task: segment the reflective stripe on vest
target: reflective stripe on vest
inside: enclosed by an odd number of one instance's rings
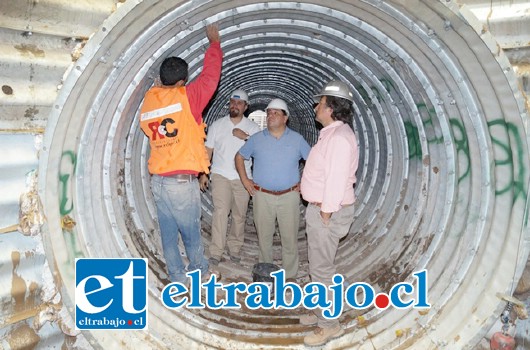
[[[172,105],[155,110],[148,112],[142,113],[140,117],[141,121],[144,121],[161,117],[167,115],[179,112],[183,110],[182,105],[181,103],[177,103]]]

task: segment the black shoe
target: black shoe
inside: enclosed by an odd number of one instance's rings
[[[241,261],[241,257],[238,256],[230,255],[230,259],[232,262],[239,263]]]
[[[217,266],[220,262],[220,260],[216,258],[212,257],[211,256],[208,260],[209,265]]]

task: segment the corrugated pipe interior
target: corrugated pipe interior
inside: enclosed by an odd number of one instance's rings
[[[198,75],[207,43],[204,25],[216,22],[220,26],[224,59],[221,83],[204,119],[209,122],[227,114],[229,93],[238,87],[249,91],[251,110],[263,109],[272,97],[287,100],[291,111],[290,126],[314,145],[319,133],[314,118],[312,95],[331,79],[345,80],[354,91],[355,120],[352,125],[359,139],[360,154],[355,219],[348,236],[341,240],[336,259],[338,270],[349,282],[365,281],[384,293],[397,282],[413,282],[412,272],[427,269],[430,310],[346,310],[340,320],[347,334],[331,343],[329,348],[396,349],[472,348],[485,334],[505,305],[495,293],[512,294],[528,256],[527,196],[530,170],[525,108],[510,66],[490,35],[452,2],[426,1],[327,1],[267,2],[248,1],[126,1],[87,43],[83,55],[74,65],[52,110],[41,155],[40,190],[48,221],[45,230],[47,252],[66,303],[73,311],[74,287],[74,257],[146,257],[149,261],[149,332],[84,332],[94,347],[109,349],[119,345],[180,348],[303,348],[302,338],[312,328],[299,325],[298,316],[304,310],[169,310],[160,303],[160,291],[167,282],[146,165],[148,143],[138,126],[138,112],[144,92],[152,85],[162,59],[175,54],[189,61],[191,80]],[[252,265],[257,262],[257,241],[250,210],[241,266],[228,261],[222,263],[225,281],[251,281]],[[212,204],[209,192],[202,196],[202,223],[205,245],[210,237]],[[307,250],[303,222],[300,228],[301,283],[307,282]],[[62,232],[61,220],[71,217],[76,223],[72,234]],[[279,256],[279,243],[275,241],[275,255]]]

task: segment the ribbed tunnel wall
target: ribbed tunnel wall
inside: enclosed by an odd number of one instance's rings
[[[428,312],[371,309],[362,314],[349,310],[340,318],[347,334],[329,344],[329,348],[387,349],[394,348],[432,349],[439,347],[454,349],[472,348],[487,331],[504,305],[494,294],[498,292],[512,294],[528,256],[527,197],[530,170],[526,128],[527,117],[509,65],[487,32],[465,19],[453,3],[404,1],[346,1],[259,2],[249,1],[137,2],[128,0],[89,41],[64,84],[49,119],[40,164],[40,192],[48,221],[45,227],[47,252],[63,291],[64,303],[73,307],[74,257],[148,257],[150,271],[149,332],[94,332],[85,334],[94,347],[131,346],[168,346],[181,343],[182,348],[302,348],[302,336],[311,329],[298,325],[297,312],[272,311],[170,311],[159,303],[160,290],[167,283],[146,168],[147,141],[138,127],[137,113],[143,94],[153,82],[161,61],[169,55],[178,55],[189,61],[191,78],[198,74],[207,43],[203,26],[216,21],[220,25],[224,58],[221,84],[205,118],[208,123],[225,115],[229,93],[237,87],[249,91],[251,109],[263,109],[272,97],[288,100],[291,111],[290,125],[314,145],[318,134],[312,109],[312,95],[331,79],[345,80],[354,91],[356,116],[352,125],[359,139],[360,155],[355,219],[348,236],[341,242],[337,257],[338,271],[349,281],[369,282],[379,291],[387,291],[395,282],[412,281],[412,272],[427,268],[429,275],[429,297],[432,307]],[[225,280],[250,280],[250,268],[256,260],[256,239],[250,216],[241,267],[227,262],[223,267]],[[209,193],[203,194],[203,239],[208,244],[212,206]],[[304,226],[298,235],[302,266],[299,283],[308,282]],[[73,235],[62,234],[61,221],[72,217],[76,223]]]

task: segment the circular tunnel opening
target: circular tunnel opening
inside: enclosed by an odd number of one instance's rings
[[[224,56],[221,83],[203,119],[208,123],[227,115],[228,95],[237,87],[249,92],[251,110],[263,110],[272,97],[286,100],[290,109],[289,127],[302,134],[311,146],[317,141],[319,128],[314,119],[312,95],[331,79],[346,81],[354,92],[355,115],[352,126],[359,141],[360,160],[357,174],[355,219],[349,233],[341,242],[336,259],[338,271],[349,282],[369,282],[377,291],[388,292],[395,283],[412,280],[412,272],[427,269],[431,309],[424,313],[417,310],[346,310],[340,318],[347,335],[333,341],[332,347],[402,348],[414,343],[417,348],[433,348],[445,342],[459,347],[477,342],[492,322],[500,303],[494,293],[514,290],[528,253],[521,243],[528,234],[526,215],[529,163],[524,111],[504,56],[496,55],[451,3],[428,2],[409,7],[395,1],[337,2],[324,6],[317,2],[194,2],[176,5],[167,0],[153,4],[126,2],[88,43],[64,85],[50,119],[41,164],[41,193],[47,211],[48,253],[53,257],[66,300],[73,299],[72,262],[75,257],[146,257],[150,264],[150,335],[133,335],[145,343],[202,345],[215,348],[277,347],[301,347],[303,335],[311,329],[298,324],[298,315],[305,310],[169,310],[160,305],[159,295],[167,280],[146,164],[149,144],[138,126],[138,111],[144,94],[157,76],[159,64],[166,56],[180,56],[189,63],[191,80],[200,72],[203,55],[208,43],[204,33],[206,23],[219,23]],[[252,265],[257,262],[257,236],[249,214],[241,265],[226,261],[219,265],[225,281],[251,281]],[[302,219],[299,234],[300,269],[298,283],[309,282],[304,223]],[[205,244],[209,243],[212,203],[208,191],[202,195],[202,231]],[[103,347],[117,340],[131,342],[122,335],[86,334]],[[68,216],[77,223],[72,235],[66,234],[60,224]],[[275,257],[281,258],[279,240],[274,242]]]

